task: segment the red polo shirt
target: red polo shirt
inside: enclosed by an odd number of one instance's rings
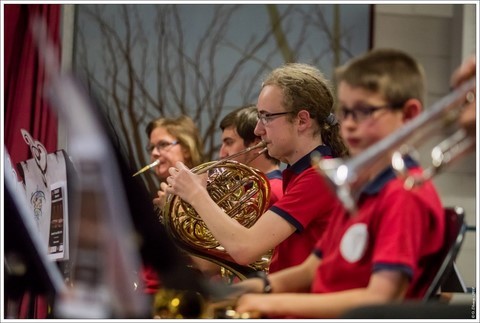
[[[388,169],[367,187],[360,196],[357,213],[353,215],[346,212],[336,213],[332,218],[331,226],[316,246],[314,253],[323,260],[317,270],[312,286],[312,293],[322,293],[367,287],[373,272],[385,269],[399,271],[410,277],[410,284],[405,298],[422,298],[430,284],[432,270],[429,266],[440,250],[444,241],[445,219],[443,207],[431,180],[410,191],[403,188],[403,180],[397,178],[391,169]],[[410,160],[410,172],[415,173],[420,172],[420,168]]]
[[[302,263],[311,253],[316,243],[323,233],[329,221],[330,216],[335,209],[343,208],[336,198],[332,190],[324,179],[311,165],[311,160],[310,153],[294,164],[286,168],[283,172],[283,181],[284,195],[269,209],[290,223],[296,228],[295,232],[277,246],[274,250],[269,269],[270,273]],[[331,151],[329,147],[321,145],[314,150],[327,158],[331,156]]]
[[[270,199],[269,206],[271,206],[283,196],[282,176],[282,172],[279,170],[275,170],[266,174],[267,177],[269,181],[270,187]]]

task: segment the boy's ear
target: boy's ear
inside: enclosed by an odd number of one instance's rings
[[[405,103],[403,107],[403,116],[404,122],[412,119],[419,115],[422,112],[423,108],[422,103],[417,99],[410,99],[405,102]]]

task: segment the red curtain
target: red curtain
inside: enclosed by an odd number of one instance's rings
[[[48,153],[57,151],[57,121],[56,114],[49,106],[44,97],[43,86],[45,79],[45,72],[43,66],[39,61],[38,51],[30,33],[30,23],[33,16],[40,16],[44,18],[48,26],[49,35],[56,45],[60,56],[60,21],[61,5],[42,5],[36,4],[32,5],[4,4],[4,99],[5,109],[4,130],[5,146],[12,160],[13,165],[25,160],[32,158],[30,150],[23,138],[20,129],[25,129],[31,134],[33,138],[40,141],[45,147]],[[48,305],[44,296],[31,294],[26,291],[19,305],[18,319],[33,318],[42,319],[48,316]]]
[[[4,130],[5,146],[12,160],[13,165],[25,160],[32,158],[29,148],[23,139],[20,129],[25,129],[37,140],[43,144],[49,153],[57,151],[57,122],[56,113],[49,106],[44,97],[43,86],[45,79],[45,72],[43,66],[39,61],[38,51],[30,33],[29,24],[34,16],[40,16],[44,18],[48,26],[48,31],[60,54],[60,21],[61,5],[20,4],[4,4],[4,10],[4,99],[5,109]]]

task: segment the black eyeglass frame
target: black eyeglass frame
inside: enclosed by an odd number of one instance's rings
[[[288,114],[290,114],[295,113],[292,111],[287,111],[283,112],[273,113],[261,112],[257,112],[257,117],[260,122],[264,125],[268,124],[268,123],[272,118]]]
[[[337,117],[341,122],[348,118],[349,115],[351,115],[354,121],[360,123],[372,117],[375,112],[381,110],[386,109],[393,110],[397,110],[403,107],[403,105],[395,105],[389,103],[379,106],[372,105],[368,105],[364,104],[357,108],[349,109],[344,107],[340,107],[336,113]]]

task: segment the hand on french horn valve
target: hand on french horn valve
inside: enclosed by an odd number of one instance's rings
[[[166,178],[166,183],[161,183],[161,188],[165,193],[169,194],[173,194],[179,196],[183,200],[189,203],[195,199],[196,194],[206,188],[206,176],[194,174],[192,171],[181,162],[177,162],[175,167],[170,167],[169,170],[170,176]]]
[[[166,198],[166,194],[164,190],[163,189],[159,189],[161,190],[157,191],[157,198],[156,196],[153,200],[153,204],[160,209],[164,209],[163,208],[165,205]]]

